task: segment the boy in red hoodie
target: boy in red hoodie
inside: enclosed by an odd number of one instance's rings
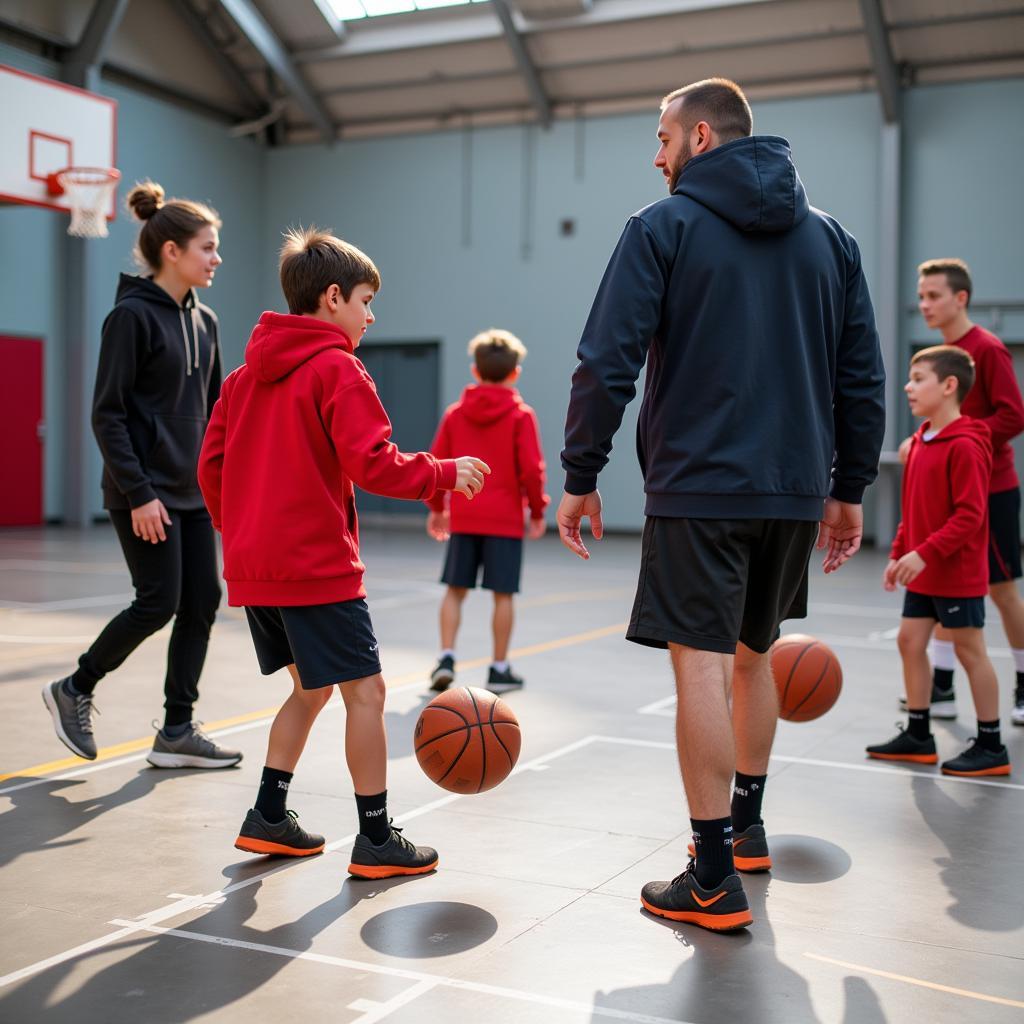
[[[949,631],[958,658],[966,669],[978,718],[978,734],[966,751],[941,765],[942,774],[961,776],[1009,775],[1011,769],[1006,747],[1001,742],[998,709],[998,681],[984,644],[984,598],[988,588],[988,487],[992,464],[991,432],[986,424],[961,414],[960,408],[975,378],[974,360],[961,348],[943,345],[922,350],[912,358],[906,391],[912,414],[925,420],[913,437],[902,481],[902,517],[883,577],[883,586],[891,592],[899,583],[907,587],[898,641],[903,664],[909,725],[889,742],[866,747],[869,758],[935,764],[938,759],[930,724],[931,673],[927,650],[933,628],[938,622]]]
[[[522,687],[523,681],[508,664],[508,650],[514,619],[513,597],[519,588],[524,530],[524,505],[530,509],[529,538],[538,540],[545,531],[544,510],[550,499],[544,492],[545,468],[536,415],[515,389],[527,348],[510,332],[491,328],[473,338],[468,347],[476,384],[467,386],[460,400],[446,409],[430,451],[440,459],[468,446],[486,460],[494,473],[485,494],[472,504],[454,496],[449,504],[441,491],[428,500],[427,534],[439,541],[449,540],[442,580],[448,587],[440,610],[441,656],[431,675],[431,690],[444,691],[455,678],[455,641],[461,618],[461,607],[469,589],[476,588],[479,569],[483,568],[482,587],[494,592],[493,635],[493,658],[488,677],[488,688],[500,693]]]
[[[379,271],[364,253],[326,232],[311,228],[289,231],[281,251],[280,276],[290,315],[264,312],[249,339],[245,364],[228,376],[213,411],[200,456],[198,479],[214,525],[222,534],[229,605],[244,607],[263,674],[288,668],[294,687],[272,723],[267,758],[255,806],[247,813],[234,846],[251,853],[305,856],[322,852],[325,838],[304,831],[286,805],[288,786],[311,727],[337,685],[347,710],[345,750],[360,822],[348,872],[367,879],[422,874],[437,868],[436,851],[413,845],[391,826],[386,803],[385,686],[365,597],[353,485],[390,497],[425,500],[440,490],[458,490],[469,498],[481,490],[488,467],[472,457],[440,460],[426,453],[402,454],[390,440],[391,426],[371,379],[354,353],[368,325],[375,321],[369,305],[380,285]]]

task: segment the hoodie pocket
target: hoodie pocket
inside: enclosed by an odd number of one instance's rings
[[[197,488],[197,464],[206,426],[205,419],[195,417],[155,414],[154,419],[155,440],[145,459],[146,468],[153,485],[177,492],[191,491]]]

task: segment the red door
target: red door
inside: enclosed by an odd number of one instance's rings
[[[41,339],[0,335],[0,526],[36,525],[42,523],[43,511],[43,343]]]

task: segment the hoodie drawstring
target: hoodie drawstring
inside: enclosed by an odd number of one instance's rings
[[[190,308],[190,316],[192,324],[192,330],[194,354],[190,348],[188,332],[183,309],[179,307],[179,315],[186,357],[186,375],[191,377],[193,366],[198,370],[200,365],[198,330],[195,307]]]
[[[193,330],[194,350],[195,356],[194,367],[198,370],[200,365],[198,333],[197,311],[195,306],[191,306],[191,315]]]

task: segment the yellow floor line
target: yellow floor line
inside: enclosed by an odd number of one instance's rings
[[[1017,1008],[1024,1008],[1024,1001],[1010,999],[958,988],[847,962],[811,953],[805,951],[804,955],[808,958],[862,973],[899,981],[921,987],[969,998]]]
[[[91,762],[75,756],[68,757],[32,766],[17,772],[0,774],[0,783],[10,779],[43,775],[110,760],[146,749],[153,743],[151,735],[146,737],[98,749],[97,758]],[[619,623],[614,625],[537,644],[510,650],[509,659],[520,659],[558,649],[602,638],[625,630],[626,623]],[[204,730],[212,734],[220,730],[262,719],[271,720],[280,706],[276,705],[262,709],[204,724]],[[427,678],[427,671],[421,670],[388,680],[389,687],[403,686]],[[489,656],[456,663],[459,670],[468,670],[488,665],[492,662]]]

